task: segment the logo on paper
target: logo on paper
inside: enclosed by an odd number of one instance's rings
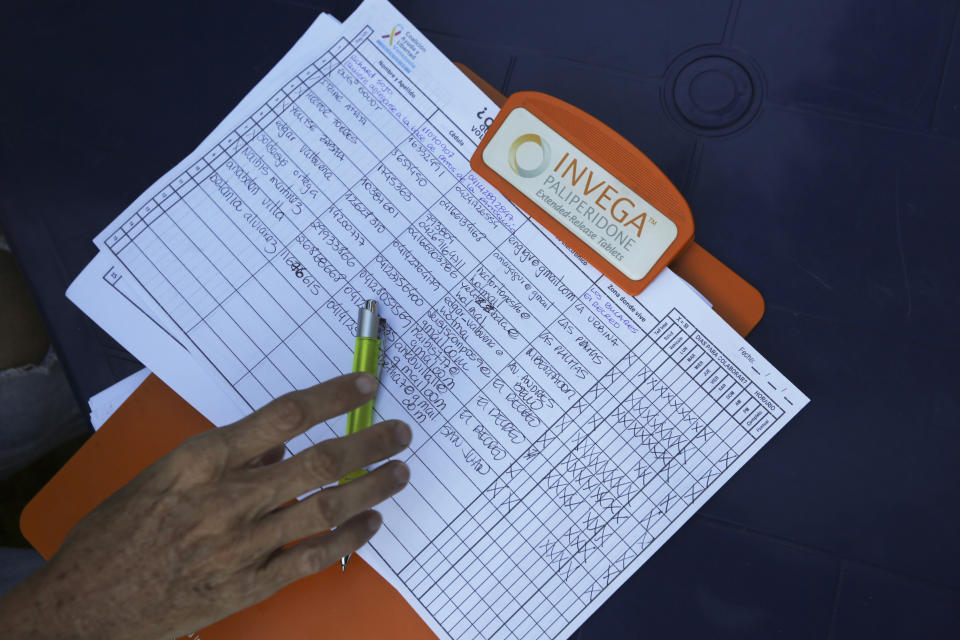
[[[508,150],[508,164],[512,171],[517,175],[524,178],[532,178],[540,175],[546,170],[550,162],[550,148],[546,141],[542,139],[540,135],[531,133],[527,133],[517,137],[510,146]],[[518,154],[520,147],[527,143],[534,143],[539,147],[541,156],[541,161],[534,169],[521,167],[518,158]]]
[[[402,33],[399,23],[391,29],[390,33],[381,36],[381,38],[388,41],[388,46],[393,47],[396,37]]]

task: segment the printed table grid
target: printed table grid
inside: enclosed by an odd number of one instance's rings
[[[667,524],[681,515],[682,511],[678,506],[688,507],[736,458],[727,455],[716,461],[724,465],[722,469],[717,467],[713,461],[708,462],[701,477],[694,479],[681,463],[682,472],[691,482],[691,489],[681,495],[669,480],[680,475],[674,471],[671,477],[671,463],[682,455],[684,464],[689,458],[691,447],[706,460],[710,460],[696,444],[697,440],[705,443],[710,440],[710,435],[715,435],[706,424],[701,422],[698,413],[681,402],[677,402],[675,392],[683,392],[692,384],[704,392],[696,407],[702,413],[712,403],[719,405],[704,390],[704,384],[717,383],[711,376],[705,376],[703,383],[695,382],[693,378],[688,378],[681,389],[671,388],[660,382],[648,365],[658,361],[662,372],[674,372],[695,373],[706,365],[697,358],[688,357],[687,351],[676,354],[670,354],[646,335],[638,344],[611,372],[626,374],[639,362],[643,362],[640,369],[641,381],[631,397],[640,396],[650,404],[644,407],[633,404],[626,411],[622,405],[604,417],[603,426],[612,429],[625,426],[633,414],[644,420],[646,408],[652,407],[656,401],[664,401],[671,410],[667,415],[659,411],[655,414],[663,419],[660,423],[654,423],[652,427],[659,430],[658,436],[664,437],[662,425],[669,421],[676,426],[677,418],[682,422],[695,425],[694,436],[683,443],[679,440],[673,443],[674,453],[668,458],[669,447],[659,453],[663,466],[654,476],[643,475],[640,487],[631,480],[634,489],[622,503],[611,509],[614,513],[603,527],[593,526],[593,537],[604,537],[599,546],[591,547],[580,541],[575,553],[554,552],[559,539],[549,540],[526,552],[528,557],[532,555],[550,566],[556,566],[556,571],[548,577],[559,575],[572,566],[578,569],[586,562],[596,562],[596,558],[589,555],[590,551],[599,548],[609,537],[602,533],[603,528],[616,520],[617,530],[614,535],[623,541],[618,532],[641,530],[642,534],[632,547],[622,545],[623,551],[612,560],[603,553],[603,559],[606,563],[598,577],[591,573],[589,577],[578,576],[579,582],[573,585],[582,589],[587,582],[586,591],[579,594],[583,599],[591,600],[599,596],[602,592],[630,562],[655,540],[656,536],[665,529]],[[463,534],[468,531],[475,532],[477,527],[489,532],[500,523],[501,519],[479,522],[472,517],[468,520],[463,520],[459,528],[449,528],[461,543],[459,548],[452,550],[448,544],[435,545],[433,549],[425,551],[400,572],[401,577],[408,577],[415,593],[430,593],[432,585],[423,576],[428,575],[423,567],[429,563],[438,561],[456,571],[458,563],[462,563],[465,557],[469,563],[475,563],[484,550],[477,552],[463,542]],[[593,430],[586,432],[582,431],[575,436],[580,440],[572,439],[566,442],[576,442],[573,449],[565,446],[567,452],[551,470],[556,471],[562,464],[584,459],[577,455],[585,443],[591,442]],[[474,627],[475,636],[464,635],[466,631],[460,626],[460,620],[451,615],[441,618],[437,615],[446,630],[456,637],[485,637],[490,628],[478,629]],[[638,519],[621,516],[622,512],[637,505],[632,503],[638,495],[644,495],[644,502],[651,508]],[[496,629],[494,637],[539,637],[545,631],[538,625],[527,630],[528,636],[517,635],[512,627],[506,635],[502,630],[508,626],[504,623]],[[512,495],[499,504],[500,508],[506,507],[506,513],[510,513],[518,505],[529,505],[532,488],[519,499]],[[652,501],[650,487],[655,478],[662,478],[671,491],[662,496],[658,502]],[[497,497],[504,490],[510,493],[500,477],[482,495],[486,500],[486,505],[495,508],[489,496]],[[624,447],[639,455],[638,447],[651,444],[652,431],[648,431],[646,440],[641,437],[638,445],[631,445],[617,434],[618,438]],[[748,438],[752,441],[754,435],[742,430],[733,433],[724,442],[734,446]],[[499,557],[488,557],[484,561],[494,565],[507,563],[517,566],[517,558],[504,553]],[[668,325],[661,323],[651,334],[660,336],[660,343],[668,343],[674,332],[667,332]],[[482,611],[496,604],[485,599],[486,594],[477,593],[477,611]],[[550,473],[535,488],[545,495],[550,487]],[[431,611],[438,613],[443,609],[436,607],[437,599],[420,601]],[[598,469],[596,461],[588,477],[593,478],[604,475],[604,469]],[[543,594],[544,601],[563,590],[563,586],[557,584],[552,591]],[[617,478],[606,476],[603,481],[618,490]],[[461,553],[460,559],[451,562],[447,560],[453,552]],[[542,525],[538,518],[540,512],[530,512],[529,516]],[[728,418],[714,421],[720,425],[733,419],[727,411]],[[549,443],[548,438],[541,438],[536,444],[543,446]],[[470,513],[480,501],[479,497],[465,512]],[[555,506],[570,507],[570,502],[558,503],[554,500]],[[518,535],[518,531],[511,522],[511,535]],[[711,454],[724,445],[715,443],[716,448],[706,452]],[[525,602],[517,610],[527,611]],[[520,471],[524,475],[530,478],[526,471]],[[562,616],[554,606],[555,614]],[[497,508],[495,513],[505,513]],[[639,431],[634,431],[634,437],[638,436]],[[572,541],[573,536],[568,536],[568,542]],[[614,378],[608,374],[607,380]],[[571,570],[566,576],[573,575]],[[584,394],[583,400],[590,394]],[[595,394],[595,401],[600,395]],[[742,417],[737,425],[742,424]],[[744,446],[737,454],[742,453]]]
[[[342,37],[199,160],[164,187],[108,237],[105,244],[227,382],[254,409],[279,394],[318,382],[347,364],[330,359],[331,352],[350,353],[353,313],[368,290],[398,319],[386,332],[378,416],[404,416],[425,434],[405,456],[413,464],[430,460],[454,470],[453,477],[428,467],[431,496],[415,486],[389,503],[390,516],[372,548],[452,637],[538,638],[560,631],[583,606],[596,598],[784,412],[673,309],[649,330],[630,319],[635,335],[618,338],[590,353],[569,339],[579,322],[600,320],[586,300],[621,307],[598,286],[602,279],[570,260],[566,274],[535,270],[525,241],[547,239],[540,228],[523,218],[516,223],[490,200],[463,163],[468,157],[440,131],[451,126],[469,140],[417,86],[407,100],[374,65],[394,64],[366,27],[348,41]],[[342,430],[331,421],[288,443],[294,453]],[[414,508],[436,515],[435,523],[412,518]],[[602,375],[591,373],[590,362],[609,365]],[[544,432],[525,434],[516,422]]]
[[[224,140],[217,148],[218,153],[212,158],[212,154],[208,154],[204,161],[209,168],[214,169],[229,161],[227,149],[232,145],[236,144],[238,138],[249,140],[263,129],[252,121],[248,121],[242,127],[235,131],[236,137],[232,134],[226,137]],[[141,210],[146,213],[156,206],[156,200],[162,200],[167,207],[166,208],[170,207],[169,198],[174,186],[171,182],[171,186],[167,189],[162,190],[158,196]],[[295,91],[305,86],[302,80],[306,72],[300,74],[300,82],[296,84],[292,83],[288,83],[284,88],[283,93],[288,99],[292,97],[289,91]],[[185,327],[187,334],[200,323],[205,316],[201,314],[191,303],[184,298],[185,303],[194,313],[198,319],[191,327]],[[141,220],[139,214],[134,214],[128,222],[123,225],[123,239],[128,238],[128,230],[133,228],[133,226]],[[122,242],[121,237],[115,236],[108,239],[108,245],[116,252],[121,250],[122,246],[117,245]],[[269,108],[261,110],[258,114],[261,123],[268,113],[272,113],[279,117],[280,115],[275,111],[274,107],[276,103],[273,105],[268,105]],[[246,368],[246,374],[256,377],[252,372],[256,365]],[[191,171],[197,174],[201,173],[200,168],[195,165]],[[117,254],[128,268],[133,266],[123,260],[123,255]],[[261,269],[266,268],[270,264],[265,262]],[[258,272],[250,273],[251,277],[255,277]],[[314,84],[320,80],[320,78],[314,78]],[[321,58],[321,65],[324,64],[323,58]],[[268,353],[263,355],[268,358]],[[211,158],[214,164],[211,166]],[[229,380],[229,376],[223,376]],[[216,363],[211,363],[216,367]],[[317,71],[316,66],[313,70]],[[213,203],[220,206],[217,202]],[[231,382],[237,382],[232,379]],[[225,373],[221,370],[221,374]]]
[[[246,369],[240,368],[237,374],[231,377],[228,373],[224,375],[232,382],[236,384],[237,380],[235,378],[239,377],[248,378],[261,382],[263,380],[256,374],[256,369],[264,360],[269,358],[270,353],[262,353],[263,358],[256,362],[246,365]],[[215,169],[231,161],[225,157],[226,150],[221,148],[219,153],[214,158],[212,153],[208,155],[205,161],[209,166],[212,159],[213,164],[210,168]],[[193,312],[197,319],[192,326],[186,328],[188,335],[202,322],[205,323],[208,316],[212,311],[205,315],[201,315],[201,310],[195,308],[188,302],[186,302]],[[240,137],[250,140],[262,130],[249,122],[247,126],[237,132]],[[269,269],[273,268],[270,262],[264,262],[257,271],[250,273],[250,278],[254,278],[259,274],[261,269]],[[297,89],[290,84],[285,87],[285,94],[289,99],[291,96],[287,91]],[[228,146],[235,141],[228,138],[221,147]],[[284,380],[287,384],[287,388],[293,388],[289,380]],[[201,171],[196,165],[194,169],[198,176]],[[225,351],[231,351],[230,347],[224,345]],[[213,201],[218,207],[222,209],[220,204]],[[263,123],[263,116],[259,119],[261,124]],[[235,293],[240,294],[239,286]],[[165,200],[165,204],[169,205],[169,200]],[[125,266],[132,267],[134,266],[128,263]],[[285,336],[276,336],[281,340]],[[225,373],[220,366],[221,374]],[[238,354],[232,353],[235,357]],[[210,198],[209,194],[205,194]],[[240,328],[241,332],[244,329]]]

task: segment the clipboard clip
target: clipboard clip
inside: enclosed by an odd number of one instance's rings
[[[469,161],[472,169],[627,293],[636,296],[693,241],[694,229],[692,212],[680,192],[649,158],[615,131],[592,116],[557,98],[538,92],[516,92],[508,98]]]

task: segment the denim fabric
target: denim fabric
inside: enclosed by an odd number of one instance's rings
[[[0,371],[0,478],[5,477],[25,466],[52,448],[87,431],[89,427],[75,401],[56,355],[51,347],[42,363]]]
[[[45,562],[41,555],[32,549],[0,547],[0,598],[30,574],[44,566]]]

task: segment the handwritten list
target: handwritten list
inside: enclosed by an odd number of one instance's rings
[[[469,159],[495,107],[411,26],[399,53],[381,37],[403,18],[385,2],[368,0],[348,19],[332,47],[270,95],[226,136],[197,152],[144,202],[119,218],[105,233],[105,246],[188,339],[187,347],[233,396],[250,408],[345,372],[351,361],[357,309],[366,298],[377,299],[387,324],[377,416],[405,420],[414,427],[414,444],[404,456],[412,471],[410,487],[382,507],[385,524],[363,555],[398,588],[441,638],[540,638],[567,636],[807,401],[757,354],[754,368],[735,350],[745,344],[672,274],[666,273],[638,298],[629,298],[469,170]],[[345,431],[343,418],[318,425],[287,444],[294,453]]]

